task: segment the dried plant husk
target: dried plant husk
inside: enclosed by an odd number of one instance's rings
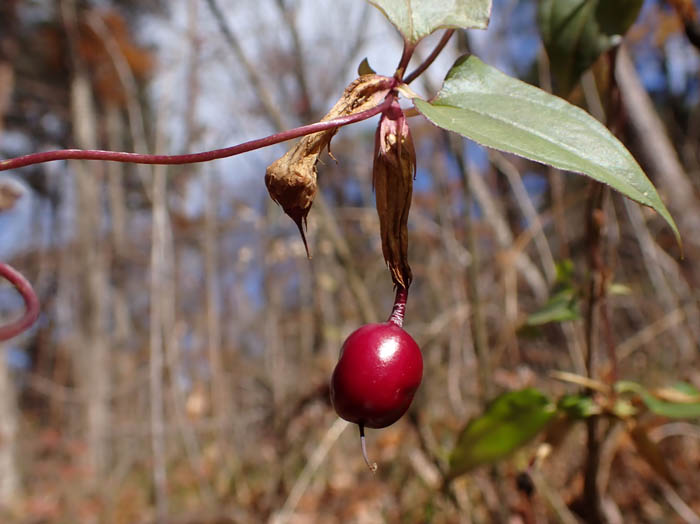
[[[306,219],[317,191],[317,162],[322,151],[327,148],[330,155],[330,142],[338,128],[306,135],[285,154],[267,168],[265,178],[266,186],[271,197],[294,221],[299,229],[307,254],[310,258],[308,245],[305,235]],[[348,85],[340,99],[321,121],[324,121],[368,110],[378,105],[391,89],[391,78],[371,74],[361,76]]]
[[[373,170],[373,182],[376,198],[376,206],[379,219],[383,255],[395,285],[408,289],[413,278],[407,256],[408,246],[408,231],[407,226],[416,167],[416,159],[415,150],[405,116],[396,100],[382,116],[375,137],[375,154]]]

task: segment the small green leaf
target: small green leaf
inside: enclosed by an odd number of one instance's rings
[[[544,44],[550,59],[550,65],[558,86],[558,92],[568,94],[578,81],[581,75],[597,60],[600,55],[618,43],[636,19],[644,0],[541,0],[538,9],[538,23]]]
[[[450,469],[448,476],[454,478],[480,465],[493,463],[505,457],[531,440],[544,428],[556,412],[556,408],[544,394],[532,388],[506,393],[498,397],[489,405],[484,414],[471,420],[459,436],[457,443],[449,458]]]
[[[632,393],[637,395],[652,413],[670,418],[696,418],[700,417],[700,401],[690,402],[672,402],[660,399],[651,393],[639,384],[629,381],[620,381],[615,384],[615,390],[619,393]],[[680,390],[679,393],[684,393]]]
[[[573,284],[574,272],[574,265],[572,259],[565,259],[561,261],[556,263],[555,269],[556,273],[555,282],[559,284],[565,284],[570,286]]]
[[[617,398],[615,400],[611,410],[613,414],[617,417],[622,419],[626,419],[636,415],[639,411],[630,401],[629,399]]]
[[[587,113],[562,99],[508,76],[485,64],[476,57],[461,57],[449,72],[442,89],[431,103],[416,99],[414,103],[419,111],[437,126],[459,133],[483,145],[511,153],[565,170],[583,174],[608,185],[630,198],[657,211],[671,227],[679,243],[680,239],[676,224],[653,186],[628,150],[607,128]]]
[[[601,413],[600,408],[589,395],[571,394],[562,396],[557,404],[557,409],[571,419],[584,419]]]
[[[529,315],[525,323],[526,326],[532,327],[554,322],[562,322],[575,320],[581,317],[578,308],[576,292],[572,288],[568,288],[560,291],[553,295],[542,308],[536,312]]]
[[[374,70],[370,65],[367,58],[365,57],[359,65],[357,71],[359,76],[360,76],[368,74],[377,74]]]
[[[399,31],[408,43],[415,44],[424,37],[441,28],[479,28],[484,29],[488,26],[491,10],[491,0],[367,0],[373,5],[382,11],[385,16]]]
[[[686,396],[691,398],[696,399],[700,396],[700,390],[692,384],[685,382],[680,381],[673,384],[670,388]]]

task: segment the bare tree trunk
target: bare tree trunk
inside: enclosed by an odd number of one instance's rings
[[[15,460],[16,454],[18,419],[18,411],[14,386],[7,365],[5,344],[0,344],[0,509],[10,506],[17,496],[19,491],[19,473],[17,464]],[[4,115],[9,105],[14,82],[13,77],[13,71],[10,65],[4,62],[0,62],[0,134],[2,134]]]
[[[11,506],[18,496],[20,489],[20,481],[18,467],[16,460],[17,452],[18,420],[18,412],[15,389],[7,364],[4,344],[0,344],[0,508],[5,508]]]
[[[211,369],[211,390],[214,418],[220,422],[220,435],[223,444],[225,436],[225,431],[228,425],[223,422],[228,418],[227,399],[226,391],[223,379],[223,368],[221,354],[221,346],[222,342],[220,316],[221,310],[218,276],[219,271],[218,256],[217,212],[219,200],[219,190],[218,183],[210,169],[205,173],[207,189],[207,202],[205,214],[205,233],[204,244],[206,291],[206,308],[207,340],[209,364]]]
[[[150,348],[150,406],[151,444],[153,456],[153,479],[155,491],[156,512],[156,522],[163,522],[168,512],[166,459],[165,452],[163,381],[164,353],[164,343],[163,322],[166,307],[163,300],[166,274],[169,269],[166,254],[166,237],[169,224],[166,206],[166,173],[164,167],[159,166],[154,169],[153,192],[153,220],[151,262],[151,279]]]
[[[124,255],[126,249],[127,219],[126,196],[123,181],[124,169],[121,163],[113,162],[107,164],[108,174],[108,187],[111,222],[111,232],[116,255]],[[125,134],[124,124],[120,110],[115,104],[109,104],[106,109],[106,124],[108,145],[111,150],[119,151],[124,149],[123,138]]]
[[[87,437],[89,466],[95,474],[100,475],[105,471],[108,462],[107,439],[110,419],[109,406],[110,371],[109,358],[109,340],[107,332],[109,305],[108,261],[100,235],[100,227],[102,220],[102,209],[100,195],[101,181],[104,174],[104,167],[100,165],[86,169],[85,164],[75,162],[73,166],[78,176],[79,209],[78,214],[78,245],[83,268],[81,274],[87,283],[88,289],[85,311],[84,338],[79,350],[86,353],[76,358],[81,362],[79,372],[88,394],[87,407]],[[76,72],[71,87],[71,103],[76,143],[83,149],[97,149],[97,133],[96,112],[88,77],[75,55]],[[62,3],[64,21],[69,35],[74,34],[77,26],[77,16],[74,1],[66,1]]]

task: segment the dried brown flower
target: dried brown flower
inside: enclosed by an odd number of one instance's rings
[[[332,129],[305,136],[284,155],[267,168],[265,178],[266,186],[270,195],[297,224],[309,257],[309,250],[304,231],[307,216],[312,205],[317,189],[317,174],[316,165],[322,151],[327,148],[330,154],[330,141],[338,129]],[[380,103],[391,87],[391,79],[373,74],[368,74],[359,77],[348,86],[339,100],[322,120],[324,121],[368,110]]]
[[[416,162],[415,150],[405,116],[396,100],[382,116],[375,136],[375,154],[373,170],[373,181],[376,197],[376,206],[379,218],[383,255],[391,273],[393,282],[398,286],[408,289],[412,279],[412,273],[407,259],[408,239],[407,225],[412,195],[413,180],[415,176]]]

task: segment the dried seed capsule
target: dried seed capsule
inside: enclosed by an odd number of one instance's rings
[[[306,248],[307,256],[310,256],[304,231],[307,216],[312,205],[317,189],[317,174],[316,165],[322,151],[327,148],[330,154],[330,141],[338,129],[332,129],[305,136],[284,155],[267,168],[265,178],[266,186],[270,195],[297,224]],[[322,120],[323,121],[364,111],[376,106],[387,94],[391,86],[392,79],[369,73],[358,78],[347,87],[339,100]]]
[[[407,259],[408,239],[407,223],[411,202],[413,180],[415,176],[416,162],[415,150],[405,116],[396,99],[388,110],[383,114],[375,135],[375,153],[373,171],[373,181],[376,197],[376,206],[379,218],[383,255],[396,285],[408,289],[412,279],[412,273]]]

